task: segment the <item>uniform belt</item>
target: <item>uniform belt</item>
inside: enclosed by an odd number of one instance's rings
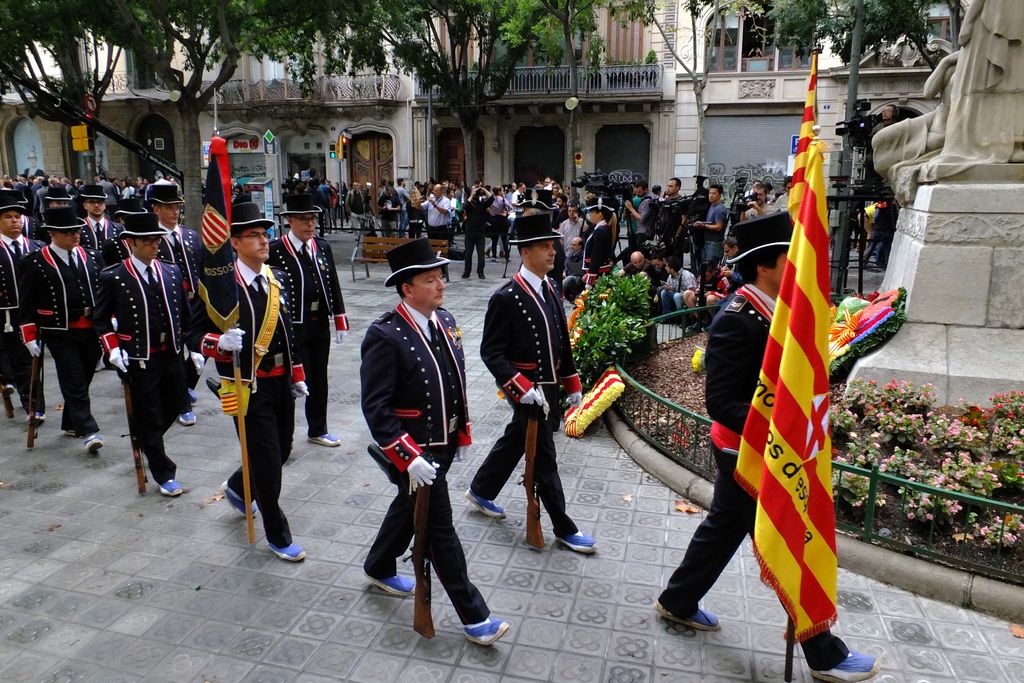
[[[170,350],[170,347],[165,343],[149,349],[149,353],[152,354],[166,352]]]
[[[92,329],[92,324],[90,319],[84,316],[82,316],[75,320],[68,322],[68,329]]]
[[[285,365],[284,353],[276,353],[278,354],[269,355],[263,358],[257,370],[257,377],[270,377],[279,376],[284,373]]]
[[[285,372],[285,367],[283,366],[277,366],[270,370],[258,370],[255,376],[259,379],[264,379],[284,376]]]

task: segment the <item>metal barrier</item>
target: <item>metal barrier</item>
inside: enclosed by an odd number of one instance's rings
[[[1024,507],[930,486],[879,471],[877,465],[870,470],[832,461],[837,528],[863,541],[1012,583],[1024,584],[1024,574],[1021,570],[1020,549],[1014,550],[1008,534],[1018,537],[1015,542],[1024,547],[1024,529],[1015,528],[1024,517]],[[677,463],[712,481],[718,474],[710,448],[710,419],[688,410],[642,386],[621,367],[617,367],[626,389],[615,405],[620,415],[631,428],[653,447]],[[676,312],[654,318],[659,344],[697,334],[671,321],[703,309]],[[918,522],[922,498],[927,498],[931,509],[945,511]],[[977,526],[987,528],[987,539],[978,538]],[[882,493],[890,494],[887,500],[895,502],[886,505]],[[850,505],[850,497],[860,502]]]

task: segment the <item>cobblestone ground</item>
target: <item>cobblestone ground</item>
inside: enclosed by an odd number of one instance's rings
[[[54,372],[48,374],[49,417],[32,452],[24,449],[24,424],[11,420],[0,424],[0,682],[32,681],[417,681],[490,681],[657,682],[782,680],[784,614],[772,593],[761,584],[748,546],[735,558],[704,604],[722,618],[722,632],[702,635],[658,620],[652,606],[702,516],[674,512],[674,494],[640,470],[601,427],[580,441],[557,435],[562,477],[574,519],[599,539],[599,554],[585,558],[553,545],[539,552],[523,544],[523,490],[510,482],[500,497],[508,519],[494,522],[468,510],[461,494],[509,415],[477,353],[488,292],[500,282],[501,264],[487,264],[487,280],[461,280],[455,266],[446,304],[460,320],[468,348],[468,377],[475,441],[469,462],[455,464],[449,476],[457,527],[475,580],[495,614],[511,621],[513,630],[492,649],[465,642],[453,610],[435,581],[434,619],[439,632],[431,641],[412,631],[412,602],[367,589],[360,565],[394,491],[364,451],[369,437],[358,406],[358,351],[363,329],[397,299],[382,284],[387,268],[379,264],[351,283],[347,261],[352,238],[334,239],[353,333],[331,353],[330,427],[344,439],[340,449],[307,444],[300,415],[293,455],[284,472],[282,505],[309,559],[297,565],[278,560],[267,551],[257,522],[258,544],[247,546],[244,522],[222,501],[209,501],[237,461],[238,447],[230,423],[204,388],[194,428],[173,427],[166,437],[187,494],[177,499],[136,495],[119,384],[113,371],[100,372],[93,385],[94,409],[108,442],[98,458],[85,455],[79,441],[59,435]],[[1013,639],[1006,623],[926,599],[841,571],[839,631],[851,646],[883,657],[884,681],[1024,681],[1024,640]],[[799,660],[797,681],[810,678]]]

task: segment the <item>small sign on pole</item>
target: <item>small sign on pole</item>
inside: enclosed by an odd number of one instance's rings
[[[798,135],[791,135],[791,150],[790,154],[797,155],[800,136]]]
[[[583,162],[583,154],[577,151],[574,155],[574,164],[577,169],[581,169]]]

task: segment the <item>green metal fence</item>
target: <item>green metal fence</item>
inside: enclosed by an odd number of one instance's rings
[[[1014,520],[1024,519],[1024,507],[938,488],[890,475],[875,468],[869,470],[833,461],[837,528],[867,542],[1013,583],[1024,584],[1024,537],[1011,544],[1012,536],[1024,536],[1024,530],[1014,529]],[[626,388],[615,407],[625,422],[647,442],[672,460],[710,480],[718,474],[710,449],[710,420],[658,395],[639,383],[622,368],[618,367]],[[694,333],[684,331],[686,326],[672,325],[675,329],[658,329],[653,333],[662,344]],[[653,319],[653,328],[669,327],[666,322],[689,313],[681,311]],[[921,519],[921,499],[926,496],[934,513],[931,519]],[[847,492],[855,492],[858,503],[851,503]],[[987,537],[977,533],[980,526],[988,527]]]

